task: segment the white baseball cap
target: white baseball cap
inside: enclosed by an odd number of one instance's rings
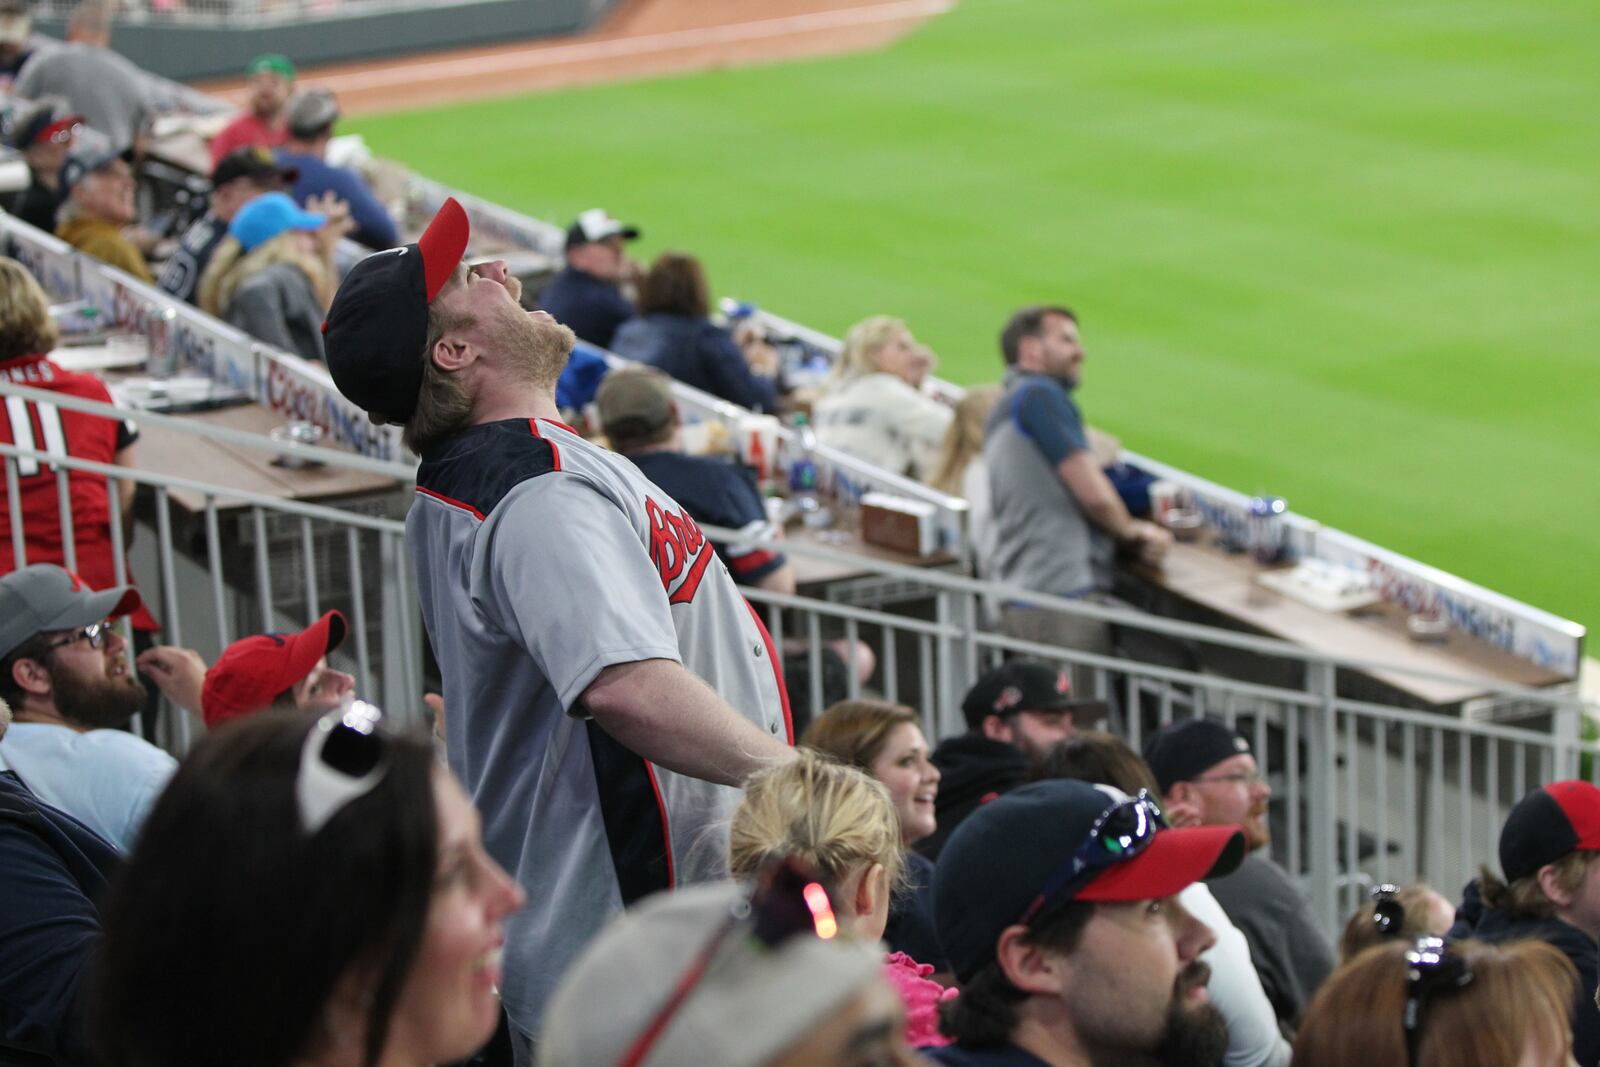
[[[585,244],[599,242],[618,235],[627,241],[639,238],[641,231],[635,226],[623,224],[602,209],[596,208],[581,213],[567,231],[566,246],[569,249]]]

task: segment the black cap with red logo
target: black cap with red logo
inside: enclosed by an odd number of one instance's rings
[[[407,421],[414,411],[423,376],[429,306],[449,280],[465,252],[471,231],[465,211],[454,198],[447,198],[417,243],[371,255],[354,266],[337,291],[323,326],[327,367],[342,395],[365,410],[395,423]]]
[[[990,715],[1007,716],[1027,711],[1070,711],[1077,715],[1083,713],[1088,720],[1103,717],[1107,709],[1104,702],[1074,698],[1069,673],[1061,666],[1030,658],[1016,658],[1003,663],[980,678],[963,700],[962,709],[970,729],[980,731],[984,719]]]

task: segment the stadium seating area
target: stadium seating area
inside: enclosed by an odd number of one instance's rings
[[[702,266],[683,253],[634,264],[627,245],[652,220],[533,220],[369,158],[335,138],[339,102],[274,54],[252,63],[249,111],[226,116],[153,78],[104,100],[114,61],[85,4],[84,67],[43,83],[22,56],[7,124],[15,181],[0,215],[0,968],[0,1064],[1056,1064],[1600,1064],[1600,804],[1587,706],[1574,695],[1583,628],[1136,453],[1084,423],[1071,399],[1084,354],[1072,310],[1042,303],[998,324],[1000,387],[965,390],[935,377],[936,358],[888,308],[836,340],[759,307],[714,302]]]

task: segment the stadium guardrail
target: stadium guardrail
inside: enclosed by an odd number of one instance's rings
[[[963,730],[959,699],[979,673],[1009,653],[1040,655],[1090,671],[1091,694],[1111,701],[1113,727],[1137,747],[1146,731],[1178,718],[1207,714],[1238,726],[1254,739],[1257,757],[1276,794],[1277,856],[1305,879],[1329,930],[1371,881],[1426,879],[1450,890],[1492,849],[1504,811],[1533,784],[1563,777],[1595,778],[1597,745],[1580,734],[1586,704],[1567,694],[1494,686],[1493,695],[1543,710],[1545,730],[1464,720],[1341,697],[1337,680],[1341,671],[1421,672],[1404,666],[1322,656],[1293,644],[1030,593],[948,573],[870,561],[865,564],[933,605],[929,616],[749,589],[777,643],[804,649],[809,714],[822,710],[824,641],[839,637],[867,642],[878,658],[877,691],[921,709],[930,738]],[[239,633],[304,626],[330,605],[347,610],[355,639],[348,659],[364,692],[377,693],[404,718],[419,716],[424,642],[399,521],[246,493],[227,486],[78,460],[42,450],[0,444],[13,551],[26,558],[26,522],[19,503],[20,463],[35,463],[53,470],[71,558],[69,471],[105,478],[113,500],[124,480],[147,487],[153,502],[153,541],[132,565],[143,588],[156,591],[166,641],[191,643],[211,656]],[[985,601],[1022,594],[1044,606],[1175,639],[1231,647],[1298,666],[1304,684],[1288,688],[1013,639],[988,629],[982,620]],[[116,418],[133,417],[184,432],[195,428],[149,412],[134,412],[0,382],[0,394]],[[762,542],[791,555],[862,565],[860,557],[825,546],[769,538]],[[208,427],[195,442],[233,437],[303,459],[305,448]],[[174,492],[202,502],[186,536],[174,511]],[[375,462],[334,450],[320,450],[326,462],[374,470]],[[177,750],[187,747],[194,725],[179,716],[167,740]],[[706,527],[708,537],[729,544],[756,543],[740,532]],[[848,695],[863,693],[861,681],[847,671]],[[112,544],[120,560],[125,547],[115,529]],[[405,465],[382,465],[382,472],[401,474]]]

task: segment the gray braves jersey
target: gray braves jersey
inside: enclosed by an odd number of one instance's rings
[[[649,659],[681,661],[759,728],[792,741],[781,674],[769,635],[692,519],[630,462],[590,444],[559,422],[518,418],[469,428],[428,452],[418,472],[417,498],[407,518],[407,538],[417,573],[423,616],[443,677],[449,761],[482,815],[486,847],[527,889],[529,904],[509,920],[501,993],[512,1021],[530,1036],[538,1033],[542,1008],[571,960],[614,912],[654,891],[725,874],[725,826],[740,792],[658,768],[618,744],[585,714],[581,696],[606,666]]]

